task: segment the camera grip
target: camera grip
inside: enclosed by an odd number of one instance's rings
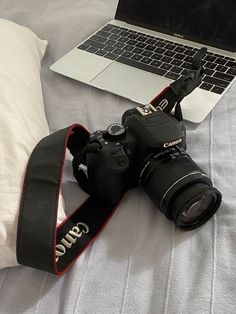
[[[129,160],[121,145],[116,145],[110,142],[103,146],[99,152],[87,154],[88,177],[90,184],[91,190],[91,194],[105,202],[110,204],[114,204],[118,203],[122,196],[123,192],[123,183],[124,173],[128,170],[129,166]]]

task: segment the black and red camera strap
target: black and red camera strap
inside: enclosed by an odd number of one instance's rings
[[[101,231],[109,220],[116,208],[100,201],[90,196],[75,212],[59,225],[57,227],[57,215],[59,194],[61,187],[62,176],[66,150],[67,147],[73,155],[77,154],[83,148],[87,141],[89,136],[89,132],[79,124],[76,124],[52,134],[42,139],[34,149],[29,160],[25,176],[18,222],[17,245],[17,259],[20,264],[43,270],[60,275],[64,273],[75,261],[84,250],[91,244]]]
[[[114,205],[108,204],[91,196],[70,216],[59,225],[57,225],[57,218],[59,195],[61,188],[63,168],[67,148],[74,157],[79,156],[83,149],[86,145],[90,135],[88,131],[82,126],[77,123],[64,129],[58,131],[42,139],[35,148],[30,156],[25,175],[19,212],[17,236],[17,259],[20,264],[47,271],[59,275],[63,274],[66,270],[70,268],[83,251],[92,243],[110,219],[118,204]],[[158,107],[165,112],[170,112],[174,109],[174,113],[177,119],[182,120],[180,105],[181,100],[193,90],[200,82],[202,75],[202,71],[200,65],[195,62],[199,68],[193,71],[188,75],[172,83],[150,102],[154,107]],[[79,165],[78,158],[75,164]],[[77,182],[82,178],[77,177]]]

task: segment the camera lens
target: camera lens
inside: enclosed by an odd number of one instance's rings
[[[199,219],[208,209],[211,204],[212,204],[214,200],[214,196],[210,194],[212,193],[207,192],[209,193],[204,193],[201,197],[201,199],[195,202],[182,211],[180,217],[181,222],[186,223],[193,223]]]
[[[190,157],[183,148],[176,146],[172,148],[153,155],[145,163],[140,175],[140,183],[145,189],[147,193],[157,207],[180,228],[187,230],[191,230],[200,226],[206,222],[216,212],[220,205],[221,201],[221,194],[217,189],[213,187],[210,178],[204,172]]]
[[[220,204],[221,200],[221,195],[217,189],[204,183],[190,183],[190,185],[185,187],[185,188],[182,192],[180,191],[177,196],[173,199],[172,206],[172,213],[175,224],[179,227],[187,230],[189,229],[193,229],[201,225],[211,218],[218,208]]]

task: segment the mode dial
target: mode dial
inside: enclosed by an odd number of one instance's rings
[[[114,123],[108,126],[105,134],[105,138],[108,140],[118,140],[125,136],[126,131],[125,127],[122,124],[118,123]]]

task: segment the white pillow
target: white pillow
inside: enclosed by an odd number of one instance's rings
[[[24,175],[27,163],[30,155],[33,149],[40,139],[48,135],[49,130],[45,115],[40,77],[41,61],[46,49],[47,41],[39,39],[33,32],[26,28],[9,21],[0,18],[0,41],[1,45],[0,52],[0,268],[8,267],[17,265],[16,256],[16,239],[18,212]],[[59,202],[58,224],[65,218],[63,206],[62,198],[60,195]]]

